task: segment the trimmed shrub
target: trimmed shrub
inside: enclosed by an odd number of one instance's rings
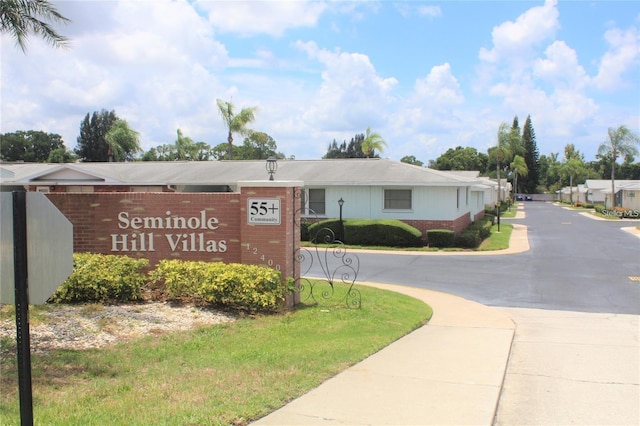
[[[597,213],[603,214],[603,211],[606,210],[605,206],[602,204],[596,204],[598,205],[594,205],[594,208]]]
[[[55,303],[72,303],[89,302],[110,303],[136,301],[142,299],[142,293],[141,289],[146,280],[146,275],[141,272],[142,268],[148,266],[148,259],[135,259],[127,256],[84,253],[77,253],[73,254],[74,264],[73,271],[51,297],[49,301]]]
[[[480,230],[476,228],[468,228],[461,232],[455,239],[455,243],[456,247],[465,248],[475,248],[479,246],[483,239],[480,235]]]
[[[350,219],[343,221],[344,231],[344,243],[353,245],[372,246],[401,247],[419,247],[423,245],[421,239],[422,235],[419,230],[399,220],[385,219]],[[312,224],[309,228],[310,240],[315,243],[332,243],[340,237],[340,220],[330,219]]]
[[[443,248],[450,247],[454,245],[455,235],[453,231],[444,229],[433,229],[431,230],[427,230],[427,240],[430,246],[434,247]]]
[[[309,227],[311,224],[311,222],[301,222],[300,225],[300,240],[303,241],[309,241],[310,237],[309,231]]]
[[[280,272],[270,268],[256,265],[228,264],[217,262],[200,262],[176,260],[162,260],[150,275],[155,282],[164,282],[168,297],[175,300],[188,299],[207,304],[254,312],[278,312],[282,307],[283,299],[287,290],[287,284],[283,283]]]

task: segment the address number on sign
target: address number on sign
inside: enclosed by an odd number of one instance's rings
[[[258,225],[280,225],[281,221],[280,199],[265,199],[249,198],[247,207],[248,215],[248,223]]]

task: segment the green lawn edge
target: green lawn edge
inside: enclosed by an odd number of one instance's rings
[[[105,349],[78,351],[65,350],[32,355],[34,412],[35,424],[60,425],[172,425],[176,424],[243,425],[264,416],[428,322],[433,312],[425,302],[398,293],[362,286],[354,286],[362,295],[362,309],[349,309],[342,303],[331,306],[301,305],[289,313],[238,319],[233,323],[200,328],[193,331],[151,336]],[[20,425],[15,361],[5,359],[0,366],[0,425]]]

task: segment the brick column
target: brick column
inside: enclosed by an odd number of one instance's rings
[[[296,224],[300,224],[300,197],[296,196],[296,192],[304,185],[300,181],[250,181],[238,183],[240,194],[240,230],[241,264],[254,264],[267,266],[281,271],[283,280],[290,278],[297,280],[300,274],[299,263],[294,261],[294,257],[299,251],[300,239],[299,228]],[[299,292],[292,295],[288,295],[285,301],[286,307],[290,308],[299,301]],[[278,212],[274,212],[277,206]]]

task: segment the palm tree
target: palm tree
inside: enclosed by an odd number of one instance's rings
[[[502,201],[501,200],[500,175],[501,166],[503,161],[507,161],[512,154],[510,148],[512,139],[514,138],[514,134],[506,123],[504,122],[500,124],[497,136],[497,146],[491,150],[492,155],[495,156],[498,185],[498,202]]]
[[[570,197],[570,204],[573,205],[573,179],[579,175],[584,175],[584,164],[579,158],[572,157],[567,160],[561,167],[561,172],[569,177]]]
[[[381,152],[387,145],[385,140],[376,132],[371,132],[371,128],[367,126],[365,137],[361,144],[361,148],[366,158],[370,158],[370,156],[374,153],[376,149]]]
[[[56,32],[47,21],[51,21],[64,24],[70,23],[71,21],[59,13],[55,7],[50,4],[48,0],[0,0],[0,33],[10,33],[15,40],[18,47],[24,52],[26,52],[26,43],[31,33],[40,36],[54,47],[64,47],[69,39],[61,35]]]
[[[518,176],[526,177],[528,174],[528,168],[525,160],[521,155],[516,155],[510,165],[510,169],[514,172],[514,196],[518,191],[517,189],[518,185]]]
[[[249,108],[244,108],[237,114],[234,113],[234,105],[230,102],[219,99],[216,100],[220,114],[223,119],[228,130],[228,159],[233,160],[233,133],[237,133],[243,136],[249,135],[250,131],[251,130],[246,127],[248,123],[253,122],[255,118],[254,114],[257,108],[253,107]]]
[[[639,154],[636,145],[640,143],[640,138],[626,127],[627,126],[621,125],[617,129],[613,128],[609,128],[608,131],[609,140],[605,141],[599,146],[598,153],[600,156],[610,155],[612,159],[611,176],[611,208],[615,208],[615,166],[618,156],[623,156],[630,155],[635,156]]]
[[[137,152],[141,152],[142,150],[139,143],[139,133],[131,129],[125,120],[117,119],[111,126],[109,130],[105,136],[105,140],[108,146],[108,150],[107,154],[109,162],[131,160]]]

